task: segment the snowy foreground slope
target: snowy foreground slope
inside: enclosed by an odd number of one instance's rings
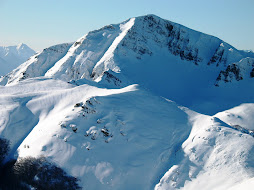
[[[0,76],[4,75],[10,72],[24,62],[30,57],[35,54],[35,51],[28,47],[28,46],[24,44],[20,44],[16,46],[10,46],[6,47],[0,46]]]
[[[1,87],[0,105],[1,115],[0,123],[1,127],[0,135],[11,141],[11,153],[9,157],[44,156],[64,169],[70,174],[81,179],[80,184],[85,189],[154,189],[174,189],[178,188],[191,189],[226,189],[245,180],[254,177],[253,164],[254,153],[253,149],[254,145],[253,136],[236,130],[218,118],[224,116],[207,116],[179,107],[174,103],[150,94],[134,85],[119,89],[106,89],[88,85],[75,86],[62,81],[42,78],[28,79],[13,86]],[[242,126],[247,128],[249,121],[242,117]],[[248,118],[253,118],[253,112],[247,110]],[[236,115],[237,111],[228,111],[231,113]],[[250,103],[247,107],[254,107]]]
[[[159,179],[161,172],[167,168],[169,159],[174,157],[176,151],[187,137],[191,127],[188,123],[187,115],[174,104],[153,96],[141,90],[137,89],[135,85],[116,90],[103,89],[87,85],[73,86],[61,81],[38,79],[32,81],[27,80],[15,86],[1,88],[1,106],[5,116],[1,121],[1,135],[11,141],[12,148],[19,157],[44,155],[67,170],[71,174],[80,178],[82,186],[86,189],[151,189]]]
[[[217,189],[251,189],[254,179],[254,118],[254,82],[254,54],[250,52],[240,51],[219,39],[187,28],[181,25],[165,20],[153,15],[132,18],[120,24],[110,25],[91,32],[73,43],[64,43],[47,48],[33,56],[19,67],[0,79],[0,137],[10,141],[10,149],[5,160],[26,158],[30,156],[38,158],[42,156],[64,170],[70,175],[78,178],[80,186],[84,189],[115,189],[119,190],[142,189],[170,190],[179,189]]]

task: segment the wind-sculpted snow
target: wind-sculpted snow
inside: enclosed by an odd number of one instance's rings
[[[83,189],[127,189],[154,189],[159,190],[182,189],[234,189],[251,183],[254,176],[253,134],[254,102],[253,90],[254,90],[253,52],[240,51],[219,39],[187,28],[181,25],[165,20],[153,15],[149,15],[130,19],[119,24],[109,25],[89,33],[73,43],[61,44],[47,48],[33,56],[19,67],[0,79],[0,112],[0,137],[11,143],[8,155],[4,156],[5,160],[29,158],[45,158],[79,180]]]
[[[0,85],[12,85],[28,78],[44,76],[74,83],[79,84],[83,81],[94,81],[105,87],[114,88],[121,88],[136,83],[158,95],[171,99],[183,105],[203,113],[212,114],[230,108],[239,104],[238,91],[237,86],[233,86],[228,84],[224,85],[219,84],[235,79],[240,82],[242,78],[240,73],[244,72],[244,60],[250,60],[254,58],[254,52],[240,51],[219,39],[209,35],[198,32],[178,24],[160,18],[154,15],[149,15],[129,19],[119,24],[109,25],[97,30],[90,32],[78,40],[74,43],[64,44],[57,45],[46,49],[34,56],[18,68],[4,77],[0,79]],[[241,97],[243,102],[253,101],[253,98],[247,97]],[[253,71],[249,70],[250,77],[244,77],[244,80],[254,76]],[[226,92],[229,85],[231,89],[229,93],[224,93]],[[222,101],[226,98],[229,100],[226,104]],[[245,94],[249,94],[252,89],[251,87]],[[238,67],[243,67],[240,72]],[[216,89],[215,86],[221,86]]]
[[[233,126],[237,126],[250,130],[254,131],[254,124],[253,126],[254,120],[254,107],[253,103],[249,103],[245,104],[242,104],[238,106],[233,108],[216,114],[215,117],[217,117],[221,120],[229,125]]]
[[[252,104],[233,109],[214,116],[201,115],[186,108],[179,108],[176,103],[172,102],[151,94],[135,85],[117,89],[107,89],[85,84],[77,86],[62,81],[45,78],[34,78],[25,80],[15,85],[0,87],[1,92],[0,97],[0,137],[10,140],[10,153],[6,158],[44,157],[63,169],[69,174],[81,180],[79,185],[86,189],[192,189],[226,189],[253,177],[253,136],[235,128],[236,124],[247,129],[251,129],[252,123]]]
[[[152,95],[134,86],[130,86],[122,89],[102,89],[88,85],[74,86],[64,82],[45,79],[29,79],[16,85],[7,87],[1,87],[1,105],[9,108],[3,112],[7,117],[1,118],[1,135],[9,140],[11,145],[11,153],[8,157],[17,156],[22,157],[33,156],[37,157],[42,156],[49,158],[74,176],[79,178],[83,187],[89,189],[151,189],[160,175],[166,168],[171,156],[175,154],[175,150],[187,137],[190,130],[187,115],[174,104]],[[13,97],[8,100],[6,95]],[[32,117],[37,122],[31,122]],[[8,122],[3,120],[9,118]]]
[[[177,162],[167,171],[155,188],[157,190],[184,189],[192,190],[197,189],[214,189],[219,190],[228,189],[233,186],[246,180],[254,177],[253,166],[254,168],[253,151],[254,143],[253,136],[243,133],[237,130],[234,130],[217,118],[198,114],[185,108],[185,111],[189,114],[193,127],[189,137],[182,145],[176,154],[176,158]]]
[[[20,66],[11,72],[3,78],[0,78],[0,84],[4,85],[12,83],[14,84],[22,80],[29,78],[41,76],[44,76],[47,71],[52,67],[53,67],[56,62],[66,53],[71,45],[72,44],[59,44],[61,45],[56,45],[45,49],[40,53],[38,53],[32,57]]]
[[[83,79],[81,78],[91,79],[90,75],[92,74],[92,70],[98,61],[104,57],[109,56],[107,50],[115,46],[114,41],[121,32],[121,29],[119,25],[111,25],[103,28],[89,33],[73,44],[66,55],[51,68],[46,74],[46,76],[51,76],[59,78],[66,81],[72,80]]]

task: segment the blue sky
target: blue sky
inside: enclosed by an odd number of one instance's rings
[[[218,37],[239,49],[254,50],[254,0],[127,0],[92,0],[94,1],[81,0],[0,0],[0,46],[14,45],[23,42],[38,51],[55,44],[75,41],[88,32],[106,25],[121,22],[131,17],[139,16],[147,14],[153,14],[199,31],[213,35]]]

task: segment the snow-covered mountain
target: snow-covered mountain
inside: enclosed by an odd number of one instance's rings
[[[195,31],[178,24],[165,20],[153,15],[141,16],[143,17],[132,18],[120,24],[106,26],[98,30],[90,32],[72,44],[61,44],[46,49],[36,55],[5,77],[0,80],[0,84],[14,84],[23,79],[42,76],[51,77],[67,81],[84,79],[98,82],[113,88],[123,87],[135,83],[139,84],[156,94],[173,100],[196,111],[213,114],[224,109],[228,109],[241,103],[252,101],[254,97],[242,97],[240,102],[239,102],[238,93],[228,93],[228,87],[218,87],[219,81],[223,72],[230,64],[234,64],[246,58],[251,60],[254,56],[253,52],[240,51],[223,41],[215,37]],[[225,104],[224,98],[230,99],[232,101]],[[235,85],[232,85],[234,91],[238,91]],[[251,90],[245,93],[246,94],[251,94]],[[167,88],[161,88],[161,86],[167,86]]]
[[[11,143],[10,157],[44,156],[66,170],[70,174],[81,179],[81,186],[85,189],[173,189],[181,188],[188,189],[226,189],[239,183],[254,177],[253,166],[253,150],[254,145],[253,136],[234,127],[238,125],[247,130],[253,130],[253,104],[243,105],[237,108],[212,116],[203,115],[178,106],[175,103],[153,95],[134,85],[119,89],[105,89],[94,86],[86,85],[75,86],[62,81],[42,78],[28,79],[15,85],[0,88],[1,92],[1,136],[7,138]]]
[[[75,42],[56,45],[45,49],[32,57],[0,80],[0,138],[9,140],[10,151],[6,155],[5,162],[13,158],[19,159],[32,156],[38,158],[43,157],[65,170],[68,174],[78,178],[80,186],[84,189],[154,189],[158,190],[181,189],[234,189],[246,187],[254,183],[254,129],[252,123],[254,122],[253,69],[254,53],[238,50],[218,38],[192,30],[181,25],[165,20],[153,15],[148,15],[129,19],[119,24],[112,25],[90,32]],[[31,183],[24,182],[31,186],[37,181],[43,180],[38,169],[35,173]]]
[[[231,83],[235,81],[246,80],[251,81],[252,79],[250,78],[254,78],[254,59],[249,57],[245,58],[236,63],[229,64],[225,70],[220,72],[220,73],[217,79],[216,80],[216,84],[214,85],[218,86],[225,83]]]
[[[35,51],[30,48],[25,44],[22,43],[16,46],[10,46],[6,47],[4,46],[0,46],[0,76],[3,75],[4,75],[10,72],[21,64],[25,62],[28,58],[35,54]]]

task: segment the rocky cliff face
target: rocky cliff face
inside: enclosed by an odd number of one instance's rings
[[[47,76],[56,78],[60,78],[67,81],[85,78],[89,80],[100,80],[105,71],[112,70],[113,72],[127,74],[120,70],[124,65],[115,58],[122,57],[135,58],[142,63],[144,57],[148,56],[153,57],[167,57],[171,56],[171,59],[167,58],[172,64],[172,56],[178,61],[173,62],[187,62],[197,65],[206,65],[219,67],[221,70],[227,67],[231,63],[240,61],[246,55],[242,52],[237,50],[228,44],[217,38],[190,29],[181,25],[160,18],[154,15],[149,15],[130,19],[120,24],[106,26],[98,30],[92,31],[74,43],[70,44],[64,44],[51,47],[44,50],[25,63],[16,70],[7,76],[8,80],[2,80],[11,83],[30,77],[41,76]],[[168,49],[163,54],[159,49]],[[249,55],[254,56],[251,52]]]
[[[235,49],[235,48],[215,37],[204,34],[200,32],[195,31],[188,28],[172,22],[165,20],[153,15],[147,15],[149,16],[140,17],[136,18],[134,26],[129,30],[126,36],[122,41],[121,45],[130,49],[136,53],[138,59],[141,59],[141,55],[147,54],[151,56],[153,52],[149,42],[151,42],[156,45],[160,48],[167,47],[170,53],[180,58],[194,63],[197,65],[201,63],[209,65],[215,64],[218,68],[219,65],[226,66],[231,62],[239,60],[245,57],[244,53]]]
[[[151,43],[159,48],[168,48],[169,52],[167,52],[181,58],[182,60],[186,60],[197,64],[203,60],[203,59],[199,53],[198,47],[195,47],[193,43],[194,39],[192,39],[192,33],[199,35],[203,35],[203,34],[191,30],[178,24],[165,20],[159,18],[153,15],[148,15],[148,16],[136,18],[134,26],[129,30],[121,45],[135,52],[137,59],[141,59],[142,55],[146,54],[152,56],[153,52],[153,47],[150,46]]]
[[[105,86],[112,88],[119,88],[127,86],[131,84],[139,84],[145,88],[150,90],[156,94],[173,100],[194,109],[192,105],[200,104],[200,98],[204,101],[214,101],[211,94],[216,97],[218,93],[224,94],[217,98],[222,100],[226,94],[223,89],[214,88],[214,85],[221,87],[221,79],[226,85],[234,78],[238,81],[244,80],[254,75],[253,71],[249,70],[248,77],[243,77],[238,67],[246,57],[254,58],[254,53],[241,51],[236,49],[230,45],[217,38],[188,28],[179,24],[166,20],[160,18],[154,15],[148,15],[129,19],[119,24],[109,25],[98,30],[92,31],[87,34],[73,43],[63,44],[50,47],[44,50],[31,58],[19,67],[4,77],[0,78],[0,85],[12,85],[26,79],[36,77],[43,77],[52,78],[78,84],[86,83]],[[237,93],[232,93],[227,96],[236,96]],[[238,62],[240,64],[231,65]],[[216,107],[216,111],[221,110]],[[218,103],[222,106],[223,102]]]
[[[2,142],[2,160],[18,159],[16,164],[22,163],[22,158],[28,158],[26,162],[31,164],[30,156],[39,158],[43,156],[47,159],[44,163],[54,163],[75,178],[69,178],[74,187],[57,187],[57,189],[75,189],[79,185],[86,189],[120,190],[139,189],[154,189],[158,190],[181,189],[227,189],[254,177],[254,143],[253,138],[254,104],[245,102],[254,102],[253,90],[254,86],[254,53],[240,51],[219,39],[187,28],[178,24],[165,20],[153,15],[132,18],[119,24],[106,26],[98,30],[93,31],[73,43],[63,44],[50,47],[35,55],[15,70],[0,79],[0,83],[6,86],[0,86],[0,141],[2,137],[10,142],[8,151]],[[35,162],[36,169],[27,182],[36,180],[36,184],[32,183],[30,187],[36,188],[45,178],[40,174],[43,164],[40,159]],[[56,173],[56,167],[52,166],[52,170],[45,169],[46,178],[52,174],[58,177],[48,181],[68,184],[67,180]],[[0,171],[0,190],[3,179],[1,175],[5,172]]]
[[[222,84],[235,82],[236,81],[240,81],[245,79],[249,79],[254,77],[254,59],[252,58],[246,58],[236,63],[231,63],[233,64],[228,65],[226,69],[220,72],[220,73],[216,80],[215,85],[215,86],[219,86]]]

